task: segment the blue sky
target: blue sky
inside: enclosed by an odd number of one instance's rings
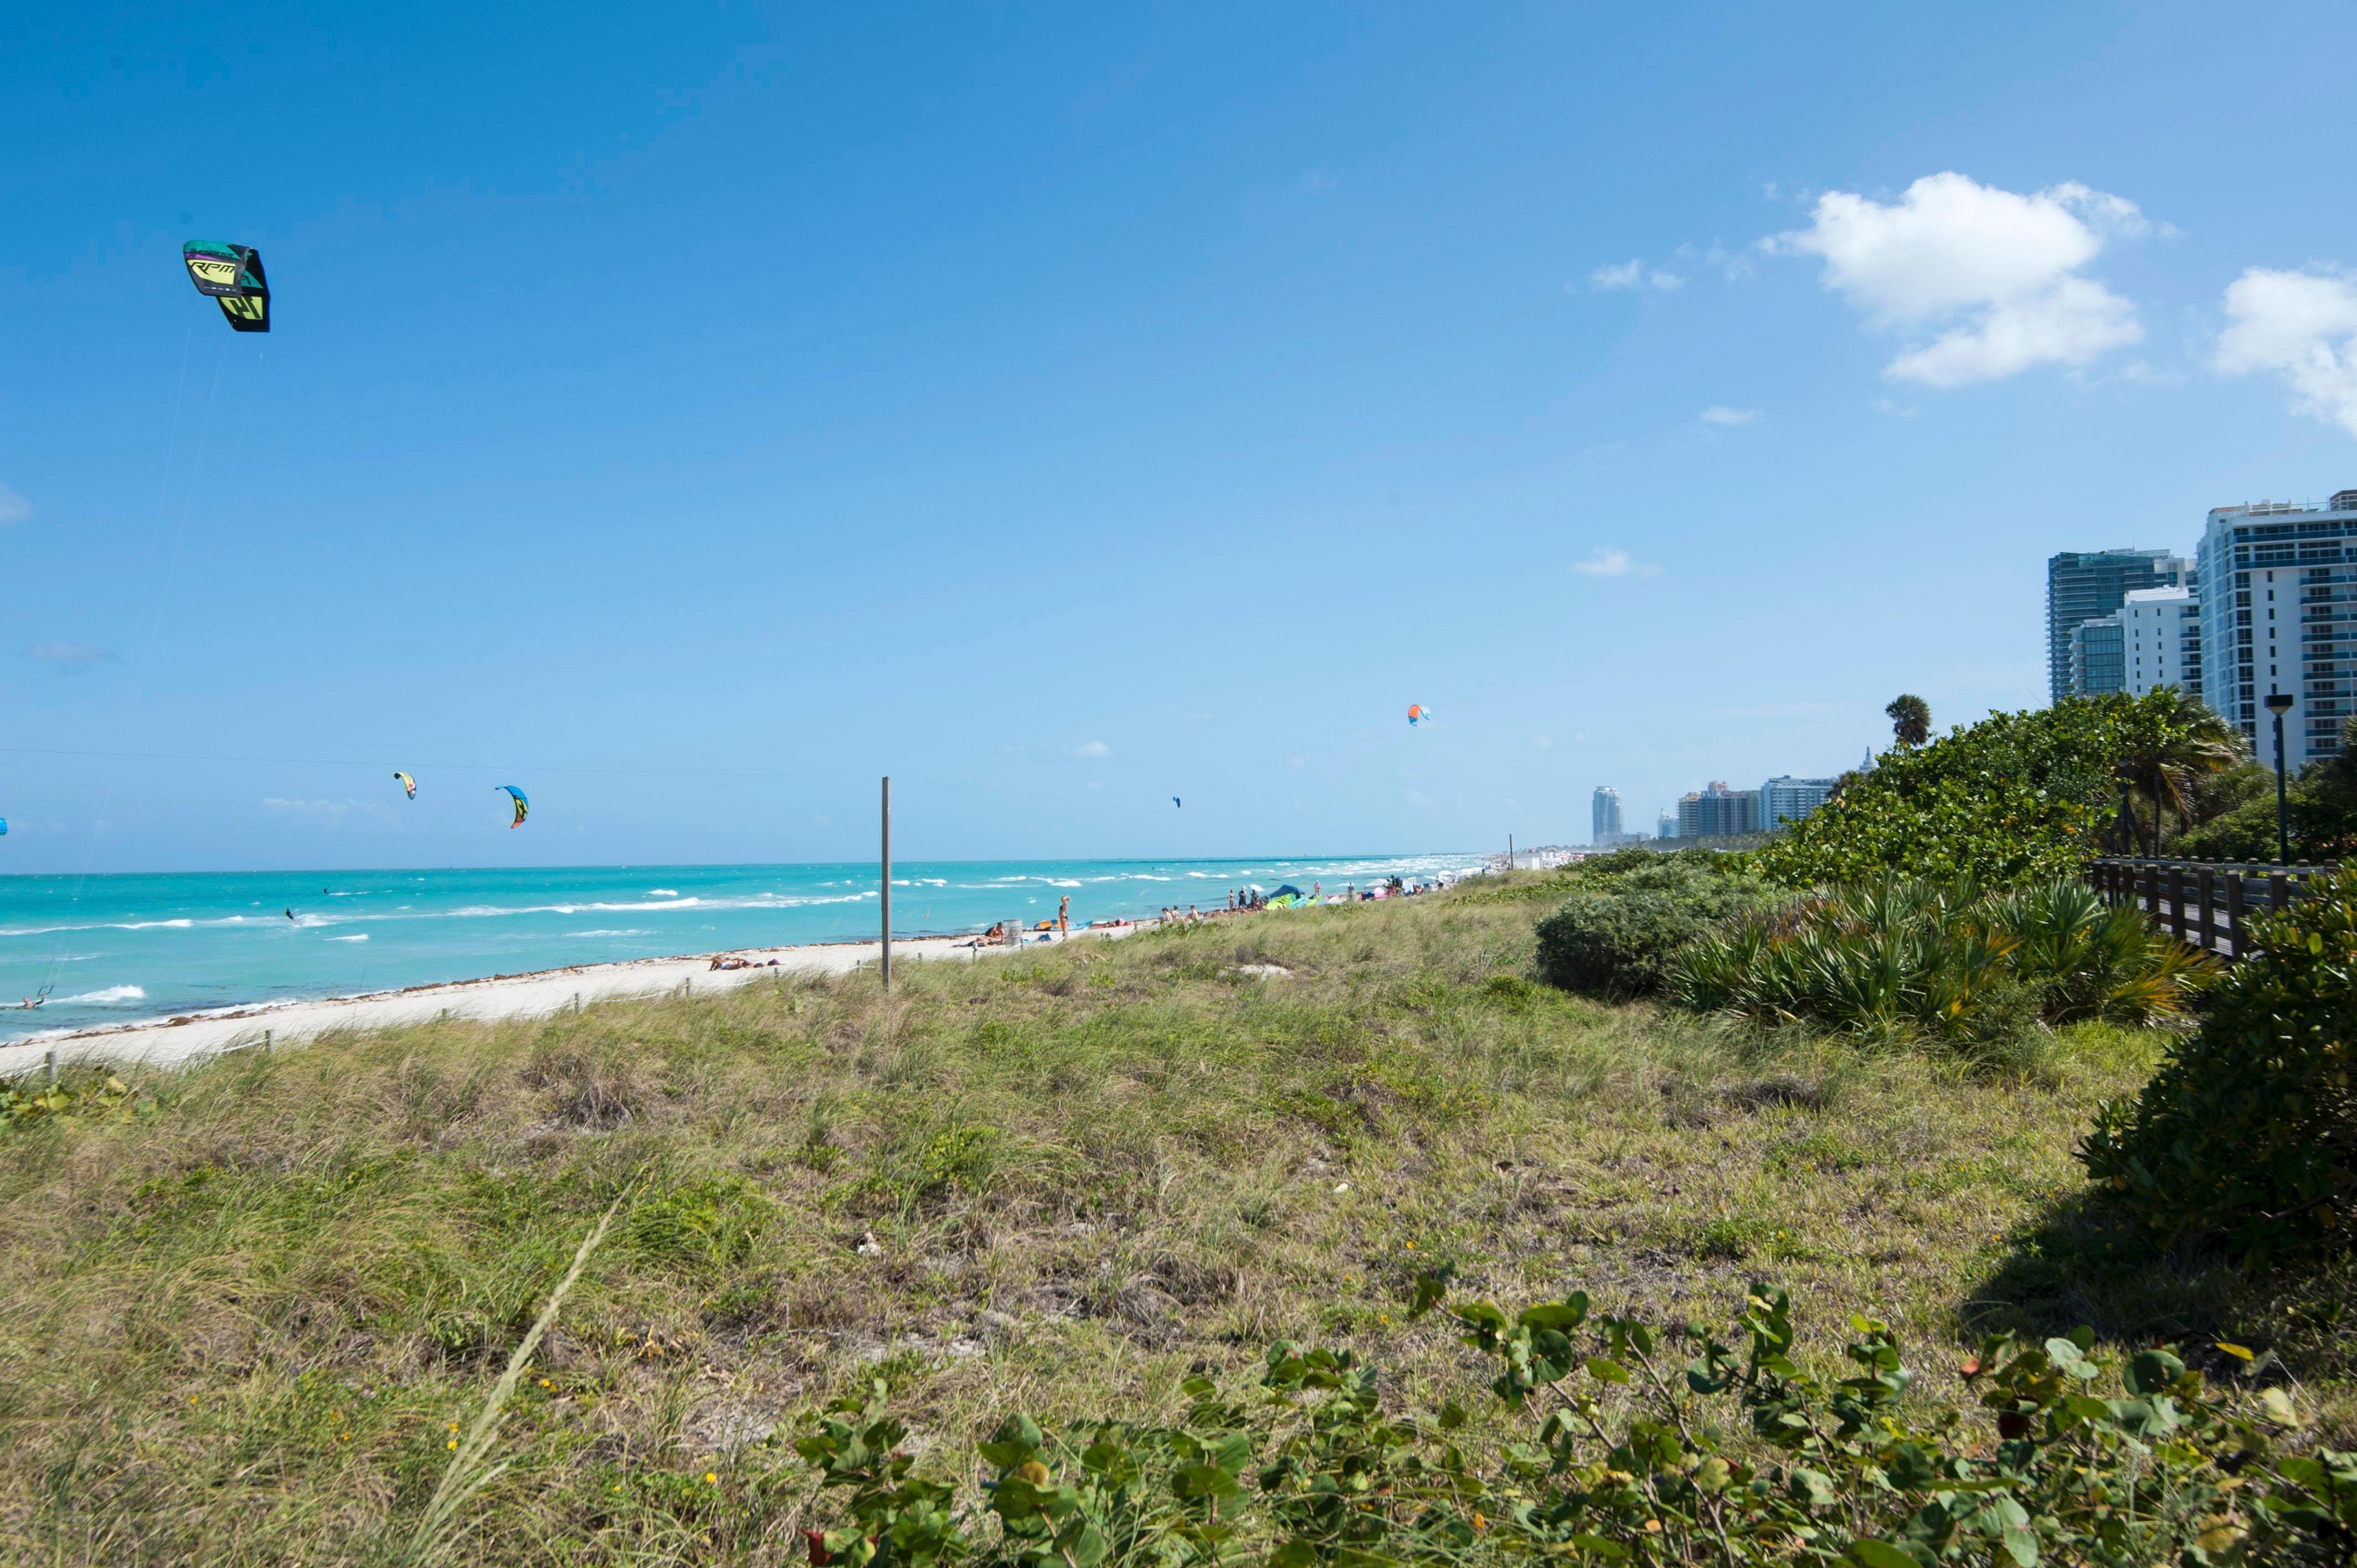
[[[2344,7],[56,7],[16,24],[0,70],[13,131],[0,196],[11,310],[0,338],[0,845],[6,870],[829,859],[869,851],[877,774],[896,774],[904,856],[1420,850],[1586,838],[1591,787],[1617,784],[1637,822],[1705,780],[1837,771],[1886,733],[1881,703],[1917,690],[1943,723],[2043,701],[2042,561],[2056,548],[2192,543],[2209,506],[2357,487],[2357,250],[2331,73],[2357,30]],[[276,295],[272,335],[233,337],[177,264],[185,238],[259,245]],[[494,784],[530,789],[535,818],[511,834]]]

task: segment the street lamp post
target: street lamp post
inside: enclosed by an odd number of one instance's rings
[[[2288,865],[2284,728],[2284,716],[2294,706],[2295,699],[2291,694],[2272,691],[2264,701],[2272,716],[2276,770],[2277,775],[2277,792],[2278,865]]]

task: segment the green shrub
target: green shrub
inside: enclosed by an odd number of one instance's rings
[[[2158,1239],[2203,1235],[2254,1262],[2295,1262],[2347,1251],[2357,1242],[2357,871],[2343,871],[2279,915],[2255,917],[2249,929],[2257,951],[2216,985],[2199,1032],[2175,1049],[2134,1104],[2112,1101],[2103,1106],[2079,1155],[2095,1178]]]
[[[1695,863],[1681,855],[1598,879],[1593,890],[1577,893],[1535,928],[1538,978],[1566,991],[1615,998],[1653,994],[1663,989],[1676,952],[1729,917],[1772,905],[1777,896],[1754,879],[1720,865]]]
[[[1272,1346],[1256,1390],[1232,1401],[1201,1374],[1186,1380],[1187,1412],[1169,1427],[1083,1419],[1057,1433],[1012,1414],[981,1444],[984,1504],[966,1503],[954,1481],[920,1473],[882,1398],[839,1400],[795,1446],[841,1503],[834,1528],[808,1531],[810,1562],[855,1568],[952,1568],[961,1563],[1081,1568],[1104,1563],[1266,1563],[1280,1568],[1586,1562],[1932,1568],[1942,1563],[2345,1563],[2357,1515],[2357,1455],[2280,1455],[2277,1434],[2301,1419],[2283,1391],[2269,1388],[2246,1411],[2165,1349],[2145,1349],[2121,1365],[2094,1352],[2092,1330],[2034,1346],[1992,1337],[1962,1369],[1982,1417],[1923,1406],[1886,1324],[1853,1316],[1848,1376],[1829,1381],[1794,1364],[1791,1304],[1782,1290],[1754,1283],[1728,1345],[1695,1323],[1659,1326],[1592,1313],[1583,1294],[1509,1315],[1485,1301],[1448,1311],[1459,1337],[1498,1371],[1490,1390],[1512,1413],[1507,1441],[1483,1442],[1454,1398],[1428,1416],[1386,1411],[1378,1373],[1344,1351]],[[1418,1312],[1445,1299],[1445,1270],[1417,1276]]]
[[[2175,1013],[2214,971],[2215,963],[2161,933],[2138,911],[2109,908],[2082,884],[2056,880],[1995,896],[1901,879],[1867,884],[1770,913],[1749,915],[1702,934],[1674,958],[1668,990],[1682,1004],[1756,1023],[1802,1022],[1842,1031],[1889,1037],[1934,1037],[2006,1056],[2038,1025],[2100,1018],[2136,1024]]]
[[[2073,874],[2101,847],[2118,811],[2118,772],[2140,750],[2167,740],[2188,718],[2173,688],[2159,688],[2140,697],[2069,698],[2039,711],[1999,714],[1920,747],[1901,747],[1883,755],[1870,771],[1846,776],[1833,800],[1750,858],[1762,875],[1789,887],[1820,886],[1897,875],[1996,886]]]

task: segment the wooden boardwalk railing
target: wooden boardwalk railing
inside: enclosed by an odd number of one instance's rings
[[[2093,862],[2088,875],[2096,891],[2112,906],[2133,905],[2152,915],[2163,929],[2197,948],[2232,959],[2244,955],[2244,924],[2248,914],[2281,909],[2308,893],[2310,883],[2339,869],[2333,865],[2276,865],[2102,857]]]

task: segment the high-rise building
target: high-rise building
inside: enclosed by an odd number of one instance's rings
[[[1598,846],[1609,846],[1623,842],[1622,810],[1619,791],[1612,786],[1597,786],[1592,796],[1592,843]]]
[[[2117,549],[2094,552],[2062,552],[2050,558],[2048,569],[2048,625],[2050,697],[2057,700],[2072,692],[2072,632],[2082,624],[2118,610],[2129,592],[2156,587],[2185,585],[2192,580],[2194,564],[2164,550]]]
[[[2121,628],[2122,690],[2135,695],[2158,687],[2174,686],[2197,696],[2201,693],[2201,644],[2200,595],[2190,587],[2169,587],[2131,592],[2115,617]]]
[[[1663,810],[1659,815],[1657,826],[1657,837],[1666,840],[1678,837],[1679,822],[1677,810],[1672,808]]]
[[[1679,800],[1677,835],[1680,839],[1753,833],[1760,830],[1760,792],[1757,790],[1733,790],[1723,781],[1711,781],[1704,790],[1686,794]]]
[[[2212,510],[2199,550],[2202,695],[2210,707],[2239,727],[2262,762],[2274,763],[2271,715],[2264,703],[2269,693],[2284,693],[2294,700],[2284,718],[2285,766],[2288,770],[2340,751],[2341,729],[2352,710],[2352,673],[2357,671],[2357,489],[2336,492],[2321,508],[2268,501]]]
[[[1759,831],[1772,831],[1783,823],[1802,821],[1827,800],[1835,785],[1833,779],[1800,779],[1787,775],[1770,779],[1759,789]]]
[[[2072,628],[2070,639],[2071,651],[2068,694],[2093,695],[2122,692],[2125,685],[2124,659],[2124,630],[2118,611],[2085,621]]]

